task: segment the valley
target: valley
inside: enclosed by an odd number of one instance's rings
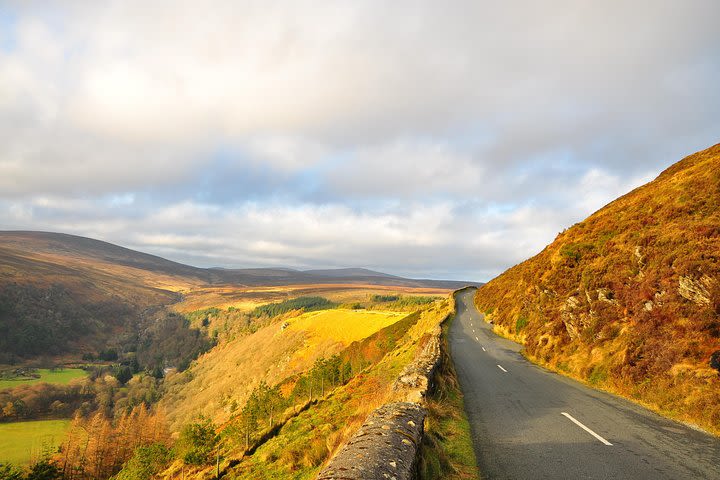
[[[189,267],[93,240],[63,235],[28,232],[0,232],[0,250],[6,260],[0,268],[0,328],[4,333],[0,423],[10,444],[0,449],[0,463],[11,469],[48,464],[67,479],[106,478],[148,468],[145,457],[136,457],[149,448],[164,460],[153,463],[153,472],[163,478],[206,478],[219,466],[227,478],[310,478],[375,408],[393,398],[392,382],[422,347],[428,333],[450,314],[449,287],[457,283],[404,279],[361,269],[303,272],[262,270],[222,271]]]
[[[474,478],[479,472],[492,478],[554,477],[571,471],[572,476],[620,476],[631,471],[635,478],[674,478],[716,475],[715,464],[700,460],[718,455],[716,438],[651,414],[640,406],[598,391],[607,390],[670,417],[719,433],[718,314],[720,146],[689,157],[666,170],[654,181],[627,194],[561,234],[539,254],[486,283],[457,290],[468,283],[407,279],[362,269],[316,270],[195,268],[83,237],[37,232],[0,232],[0,430],[6,443],[0,445],[0,478],[17,478],[22,470],[49,469],[64,480],[109,479],[316,478],[373,413],[407,399],[408,369],[436,343],[438,356],[418,400],[427,430],[414,453],[422,480]],[[612,465],[593,439],[620,452]],[[528,360],[582,382],[585,386],[529,365]]]
[[[0,0],[0,480],[720,480],[720,1],[409,1],[34,1]]]

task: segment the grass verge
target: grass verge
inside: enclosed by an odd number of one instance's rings
[[[420,453],[419,480],[432,480],[436,479],[455,480],[480,479],[468,419],[465,412],[463,395],[460,389],[456,373],[449,354],[447,336],[454,314],[442,325],[441,352],[441,362],[435,378],[435,387],[427,400],[428,415]]]

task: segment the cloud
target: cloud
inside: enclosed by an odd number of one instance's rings
[[[687,154],[717,142],[720,120],[718,3],[710,0],[662,1],[557,2],[540,5],[529,0],[498,3],[456,0],[452,2],[298,1],[274,6],[252,1],[180,2],[2,2],[0,45],[0,201],[5,206],[4,227],[70,230],[156,250],[202,263],[230,264],[365,265],[427,275],[490,275],[540,249],[553,235]],[[230,249],[238,235],[250,241]],[[140,224],[148,234],[135,238]]]
[[[458,196],[469,196],[482,185],[484,169],[481,163],[473,159],[471,155],[443,142],[399,140],[389,144],[369,146],[345,153],[342,160],[329,168],[324,179],[329,189],[337,195],[353,196],[384,197],[395,198],[409,196],[415,197],[440,194]]]

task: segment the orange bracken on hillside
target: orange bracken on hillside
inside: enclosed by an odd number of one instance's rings
[[[479,289],[476,299],[477,306],[495,323],[497,331],[523,343],[528,358],[594,385],[625,395],[672,416],[695,423],[716,433],[720,432],[720,368],[712,359],[720,349],[720,144],[690,156],[668,168],[655,180],[618,199],[561,234],[538,255],[514,267]]]

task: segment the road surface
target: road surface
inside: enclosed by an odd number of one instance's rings
[[[519,354],[520,345],[495,335],[474,306],[473,300],[474,290],[465,290],[458,295],[458,314],[451,328],[450,339],[451,351],[464,395],[480,470],[484,479],[647,479],[652,480],[709,479],[720,480],[720,439],[662,417],[619,397],[591,389],[577,382],[545,370],[529,362]]]

